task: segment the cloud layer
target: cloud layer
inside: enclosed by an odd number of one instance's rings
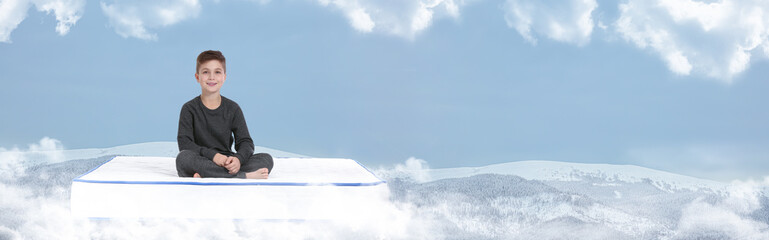
[[[769,186],[769,176],[762,181],[733,181],[725,192],[726,198],[713,201],[713,199],[697,198],[683,208],[680,219],[674,232],[675,239],[769,239],[769,225],[761,221],[757,221],[751,216],[762,208],[761,200],[766,187]]]
[[[155,28],[171,26],[184,20],[197,17],[201,10],[201,6],[198,0],[162,0],[158,1],[150,0],[136,1],[120,0],[116,0],[111,3],[101,2],[101,7],[104,13],[109,19],[110,24],[118,34],[125,38],[132,37],[145,40],[157,40],[157,35],[149,31],[148,28]]]
[[[704,2],[692,0],[629,0],[619,3],[604,1],[602,6],[595,0],[564,0],[558,1],[512,0],[502,0],[500,18],[529,42],[536,45],[541,38],[578,46],[588,45],[598,29],[612,38],[624,39],[629,45],[652,52],[660,57],[671,72],[680,75],[702,75],[730,83],[734,77],[748,69],[752,60],[769,56],[769,2],[757,0],[732,1],[726,0]],[[321,7],[340,12],[348,21],[352,28],[363,33],[380,33],[412,40],[439,19],[459,19],[462,8],[468,6],[474,0],[404,0],[382,1],[347,0],[315,0]],[[170,26],[199,16],[202,6],[198,0],[141,0],[137,1],[119,0],[100,1],[102,13],[108,17],[110,26],[122,37],[156,41],[158,37],[152,30]],[[54,15],[57,21],[56,31],[61,35],[66,35],[82,16],[86,0],[5,0],[0,3],[0,42],[11,42],[10,34],[26,17],[26,13],[33,6],[39,11]],[[615,17],[596,20],[598,16],[605,17],[610,12],[619,12]],[[262,5],[269,4],[270,0],[251,0]]]
[[[672,72],[682,75],[690,75],[693,71],[730,82],[732,77],[746,70],[754,54],[765,57],[769,55],[769,2],[761,1],[719,1],[710,3],[688,0],[662,0],[648,1],[631,0],[619,5],[621,15],[614,25],[616,32],[628,41],[642,49],[650,49],[659,54]]]
[[[574,44],[582,46],[588,43],[594,27],[594,22],[592,17],[592,13],[598,6],[595,0],[568,0],[559,2],[551,1],[521,0],[507,0],[504,5],[505,19],[509,27],[513,28],[521,34],[525,39],[533,44],[537,44],[537,39],[534,35],[534,33],[545,36],[551,39]]]
[[[33,165],[43,159],[50,161],[59,161],[62,157],[61,151],[63,147],[60,141],[49,137],[44,137],[38,143],[30,144],[27,150],[20,149],[17,147],[13,147],[9,149],[0,146],[0,172],[5,173],[0,175],[0,180],[12,180],[22,176],[25,174],[25,169],[29,167],[28,165]]]
[[[466,3],[461,0],[416,0],[375,1],[353,0],[317,0],[321,5],[335,8],[342,11],[353,28],[361,32],[380,32],[403,37],[409,39],[413,39],[416,34],[424,30],[430,26],[435,18],[446,16],[457,18],[459,15],[459,8]]]
[[[29,9],[33,6],[39,11],[54,15],[57,21],[56,31],[61,35],[66,35],[72,26],[76,24],[78,20],[82,17],[85,4],[85,0],[4,0],[0,2],[0,42],[11,43],[10,33],[24,20]]]

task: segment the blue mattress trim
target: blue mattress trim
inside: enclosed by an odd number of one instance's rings
[[[237,218],[230,219],[220,218],[188,218],[166,217],[131,217],[127,218],[123,217],[118,218],[102,217],[87,217],[83,218],[92,221],[110,221],[116,219],[144,220],[169,219],[185,220],[194,221],[232,221],[236,222],[245,221],[253,222],[253,221],[269,223],[306,223],[315,222],[317,223],[332,222],[332,220],[322,219],[260,219],[256,218],[252,219],[251,218],[247,219]]]
[[[73,181],[80,180],[82,179],[79,179],[88,174],[89,174],[99,168],[113,160],[119,156],[113,156],[111,159],[90,170],[87,172],[79,176],[74,179],[73,180]]]
[[[316,183],[294,182],[198,182],[176,181],[116,181],[94,180],[90,180],[75,178],[73,182],[95,183],[116,184],[140,184],[163,185],[191,185],[212,186],[233,185],[242,186],[246,185],[263,186],[324,186],[328,185],[339,186],[373,186],[385,183],[384,181],[365,183]]]
[[[385,183],[386,182],[374,174],[367,168],[358,162],[353,160],[355,162],[379,180],[375,182],[357,183],[317,183],[295,182],[199,182],[177,181],[119,181],[97,180],[92,180],[82,179],[82,177],[94,171],[110,161],[114,160],[117,156],[116,156],[72,180],[74,182],[94,183],[113,184],[141,184],[164,185],[187,185],[210,186],[221,186],[226,185],[245,186],[249,185],[258,186],[329,186],[327,185],[336,186],[373,186]]]

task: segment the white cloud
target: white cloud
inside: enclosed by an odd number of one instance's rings
[[[271,2],[271,0],[251,0],[249,1],[255,2],[259,4],[263,5],[267,4]],[[220,0],[213,0],[217,2]]]
[[[357,30],[364,32],[371,32],[375,24],[368,13],[367,14],[363,8],[357,8],[347,13],[351,23],[353,27]]]
[[[769,232],[765,223],[759,222],[743,216],[719,204],[712,204],[698,200],[688,205],[682,212],[682,216],[675,231],[678,236],[694,236],[706,239],[765,239],[769,238]]]
[[[762,197],[765,187],[769,186],[769,176],[763,182],[751,181],[733,181],[726,190],[726,198],[713,201],[706,201],[702,199],[697,199],[686,205],[682,212],[681,217],[674,232],[677,236],[686,236],[686,238],[708,238],[731,239],[769,239],[769,227],[766,223],[754,220],[749,216],[754,212],[762,208],[760,197]]]
[[[382,1],[346,0],[317,0],[324,6],[331,6],[337,8],[343,12],[353,28],[359,31],[367,33],[372,32],[381,32],[402,37],[409,39],[413,39],[415,35],[429,27],[436,18],[440,16],[448,16],[454,18],[459,18],[459,8],[466,3],[462,0],[404,0]]]
[[[554,2],[556,1],[514,0],[507,0],[504,5],[505,19],[509,27],[514,28],[527,40],[533,44],[538,43],[534,33],[542,35],[554,40],[580,45],[588,43],[594,27],[592,13],[598,6],[595,0],[573,0]]]
[[[730,83],[733,77],[747,69],[753,54],[762,52],[768,56],[769,14],[769,2],[756,0],[740,1],[731,1],[725,0],[708,3],[690,0],[631,0],[619,5],[620,17],[615,23],[616,31],[628,41],[643,49],[649,48],[658,53],[667,64],[669,69],[677,74],[686,75],[701,73]]]
[[[11,32],[26,18],[27,12],[33,4],[38,11],[42,11],[49,14],[53,13],[57,21],[56,31],[61,35],[67,34],[72,26],[79,20],[83,13],[85,0],[5,0],[0,2],[0,42],[11,42],[10,37]]]
[[[665,59],[668,65],[669,69],[675,73],[684,75],[688,75],[692,68],[692,66],[686,57],[679,51],[673,51],[666,53]]]
[[[48,137],[44,137],[37,143],[30,144],[27,150],[23,150],[16,147],[8,149],[0,146],[0,174],[0,180],[12,180],[18,177],[25,175],[25,169],[30,165],[34,165],[43,162],[57,162],[64,157],[61,151],[63,147],[60,141]]]
[[[408,178],[417,182],[424,182],[431,181],[431,177],[429,171],[430,169],[428,163],[424,160],[413,157],[411,157],[402,164],[397,164],[391,168],[380,168],[374,171],[375,175],[385,179],[400,178]]]
[[[153,28],[166,27],[191,18],[197,17],[201,10],[201,4],[196,0],[169,0],[153,1],[149,0],[135,1],[116,0],[111,3],[101,2],[101,7],[105,15],[109,18],[109,22],[118,34],[126,38],[133,37],[145,40],[157,40],[157,35],[148,31],[148,28]]]
[[[5,0],[0,2],[0,42],[10,42],[10,34],[26,16],[26,12],[29,7],[29,2],[22,0]]]
[[[70,28],[79,20],[83,13],[85,4],[85,0],[63,0],[45,1],[47,0],[37,1],[33,0],[38,10],[48,13],[54,12],[57,22],[56,30],[59,34],[64,35],[68,33]]]

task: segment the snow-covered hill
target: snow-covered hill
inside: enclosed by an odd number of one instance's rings
[[[475,239],[491,238],[509,239],[769,239],[769,199],[766,195],[766,182],[739,182],[725,183],[695,178],[631,165],[588,164],[546,161],[521,161],[475,167],[432,169],[400,169],[378,172],[388,178],[394,201],[414,206],[415,215],[444,229],[440,238]]]
[[[15,214],[0,214],[0,239],[49,239],[54,238],[77,239],[182,239],[202,236],[250,239],[266,236],[279,236],[289,239],[582,239],[769,239],[769,198],[765,196],[767,182],[740,182],[724,183],[701,179],[630,165],[589,164],[547,161],[519,161],[476,167],[430,169],[415,159],[409,159],[404,164],[374,169],[375,174],[387,180],[391,195],[390,204],[372,210],[390,217],[372,222],[344,222],[340,223],[217,221],[193,222],[183,220],[130,220],[90,222],[72,219],[69,214],[69,190],[72,179],[108,160],[115,155],[174,157],[178,151],[174,142],[152,142],[106,148],[63,150],[55,145],[42,142],[28,150],[0,149],[0,212],[11,212]],[[256,151],[269,153],[277,157],[302,157],[301,155],[258,146]]]
[[[614,182],[636,183],[647,182],[653,184],[661,189],[670,191],[684,189],[694,190],[705,189],[721,190],[729,184],[702,179],[631,165],[592,164],[549,161],[518,161],[477,167],[444,168],[438,169],[406,169],[412,175],[420,175],[423,181],[433,181],[442,179],[467,177],[482,174],[491,174],[514,175],[530,180],[551,181],[571,181],[602,180],[610,184]],[[178,153],[178,147],[176,142],[148,142],[105,148],[75,149],[69,150],[58,149],[54,150],[44,149],[29,151],[6,151],[5,154],[16,154],[23,157],[28,164],[48,164],[79,159],[91,159],[106,156],[122,155],[127,156],[150,156],[173,157]],[[255,146],[255,152],[264,152],[269,153],[275,157],[308,157],[303,155],[259,146]]]
[[[690,190],[723,191],[728,184],[720,182],[681,175],[632,165],[591,164],[550,161],[518,161],[478,167],[447,168],[426,170],[425,174],[432,180],[465,177],[481,174],[498,174],[519,176],[529,180],[552,181],[590,181],[601,182],[606,185],[614,185],[624,183],[648,183],[666,191],[672,191],[685,189]]]
[[[418,176],[419,182],[427,182],[450,178],[460,178],[483,174],[494,174],[518,176],[528,180],[534,180],[550,182],[591,182],[595,188],[618,186],[625,184],[648,184],[664,191],[671,192],[680,190],[701,191],[717,193],[724,193],[729,184],[715,181],[697,178],[631,165],[592,164],[550,161],[518,161],[477,167],[442,168],[436,169],[407,169],[401,170],[411,176]],[[148,142],[105,148],[77,149],[67,150],[50,150],[20,151],[15,153],[24,160],[26,165],[49,164],[79,159],[92,159],[107,156],[123,155],[128,156],[153,156],[174,157],[178,152],[177,142]],[[259,146],[255,146],[255,152],[266,152],[276,157],[307,157],[303,155]],[[380,172],[380,175],[386,175],[393,172]],[[4,152],[9,154],[14,152]]]

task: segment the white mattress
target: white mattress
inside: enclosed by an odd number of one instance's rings
[[[101,218],[206,218],[292,220],[351,218],[365,217],[366,209],[375,208],[389,198],[389,191],[385,182],[377,177],[356,161],[348,159],[316,158],[274,158],[274,168],[267,180],[212,178],[181,178],[177,176],[174,157],[131,157],[119,156],[73,180],[71,195],[71,214],[76,217]]]

